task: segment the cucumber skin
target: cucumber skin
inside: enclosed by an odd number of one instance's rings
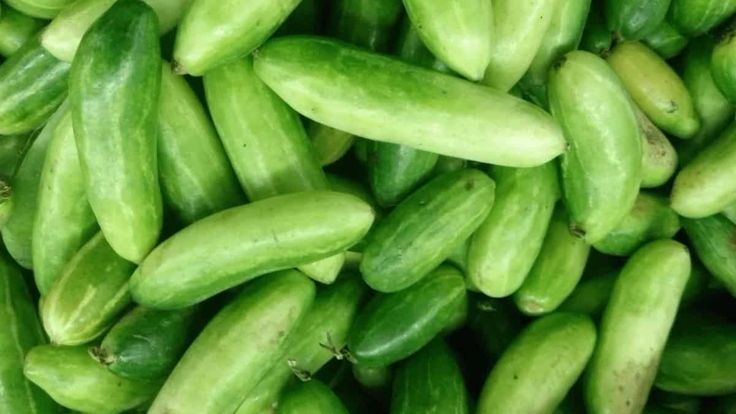
[[[73,63],[69,79],[71,110],[75,136],[89,201],[102,230],[114,250],[122,257],[138,264],[157,242],[163,221],[162,202],[158,179],[156,148],[161,72],[157,17],[151,8],[139,0],[119,0],[92,25],[83,38]],[[136,36],[128,36],[129,31]]]
[[[691,37],[705,33],[722,22],[736,11],[736,1],[732,0],[672,0],[669,12],[669,18],[675,27],[683,34]]]
[[[638,107],[635,107],[638,121],[641,132],[642,148],[641,188],[651,188],[658,187],[666,183],[675,174],[678,163],[678,155],[675,149],[664,133],[658,129]]]
[[[14,176],[28,149],[36,137],[31,134],[18,134],[20,135],[7,136],[0,140],[0,179],[9,180]]]
[[[642,38],[642,41],[659,54],[664,59],[670,59],[680,54],[689,42],[689,38],[680,33],[668,20],[663,20],[653,32]]]
[[[402,0],[333,0],[331,7],[327,32],[332,36],[344,41],[372,51],[385,52],[389,50],[393,36],[394,27],[403,13]]]
[[[729,102],[736,103],[736,87],[732,86],[736,79],[736,41],[734,38],[736,35],[736,28],[732,22],[730,30],[720,41],[716,43],[712,52],[710,65],[713,81]]]
[[[30,17],[10,7],[4,7],[0,16],[0,55],[7,58],[13,55],[17,51],[37,33],[44,25],[44,21]]]
[[[580,49],[585,50],[600,56],[608,52],[612,46],[613,40],[613,34],[608,29],[603,15],[603,11],[599,1],[592,1],[591,7],[581,41]]]
[[[278,412],[285,414],[350,414],[338,397],[329,387],[317,380],[310,380],[312,381],[299,383],[289,388],[279,402],[278,407]]]
[[[736,226],[721,214],[699,219],[681,219],[683,227],[695,250],[698,257],[713,276],[722,283],[732,295],[736,294],[736,247],[733,242],[736,232]]]
[[[670,0],[653,0],[648,1],[632,0],[605,0],[605,9],[609,31],[616,32],[619,37],[629,40],[638,40],[652,33],[655,29],[665,18],[670,4]]]
[[[457,246],[469,237],[481,224],[491,209],[494,198],[494,182],[480,170],[467,169],[441,175],[423,186],[408,197],[377,225],[368,235],[360,268],[363,278],[370,287],[381,292],[396,292],[415,283],[443,262]]]
[[[7,4],[17,10],[29,16],[42,19],[52,19],[62,10],[71,4],[76,0],[6,0]]]

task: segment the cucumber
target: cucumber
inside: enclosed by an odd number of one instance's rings
[[[371,187],[377,201],[382,206],[392,206],[398,204],[429,176],[439,157],[438,154],[415,149],[407,146],[380,142],[370,142],[368,149],[368,171]]]
[[[130,281],[130,290],[137,303],[150,307],[165,309],[181,308],[194,304],[255,277],[274,271],[302,265],[344,251],[362,238],[371,226],[374,216],[370,206],[353,196],[334,192],[306,192],[273,197],[212,215],[189,226],[162,243],[142,262]]]
[[[600,329],[600,337],[588,369],[585,387],[585,396],[588,409],[596,413],[639,413],[644,407],[656,374],[662,352],[690,273],[690,259],[686,246],[671,240],[659,240],[643,246],[629,259],[615,282],[610,300],[604,312]]]
[[[607,58],[608,62],[619,77],[634,101],[654,124],[666,132],[681,138],[690,138],[700,129],[700,121],[697,115],[693,102],[683,81],[661,57],[642,43],[634,41],[619,43]]]
[[[352,328],[347,340],[349,351],[358,363],[368,367],[386,366],[411,355],[428,343],[450,322],[460,303],[467,300],[464,280],[460,272],[450,266],[441,266],[419,282],[408,288],[396,293],[380,294],[374,297],[359,314]]]
[[[56,401],[67,408],[84,412],[105,413],[117,413],[137,407],[151,399],[160,387],[160,383],[143,382],[130,380],[116,376],[89,357],[85,346],[74,347],[42,345],[32,349],[26,356],[24,370],[26,377],[45,391]]]
[[[0,139],[0,178],[8,179],[12,178],[15,174],[33,140],[33,134],[21,134],[19,135],[5,136]]]
[[[58,412],[58,408],[48,396],[25,378],[23,374],[23,361],[26,353],[35,346],[45,343],[45,337],[37,316],[35,306],[29,294],[22,275],[5,255],[1,252],[0,257],[0,352],[3,356],[0,362],[0,387],[3,391],[0,400],[0,411],[6,413],[27,413],[36,414]]]
[[[519,288],[532,267],[542,245],[556,202],[560,196],[556,167],[554,163],[548,163],[538,167],[518,169],[514,168],[497,167],[492,170],[492,176],[497,184],[496,195],[490,214],[472,236],[467,255],[467,275],[472,284],[485,294],[492,297],[502,297],[509,296]]]
[[[89,205],[86,194],[84,181],[78,157],[70,111],[66,111],[53,132],[41,173],[38,189],[37,203],[32,233],[32,258],[35,283],[42,296],[48,294],[54,282],[60,275],[64,267],[71,258],[99,229],[93,212]]]
[[[393,30],[403,12],[402,0],[333,0],[329,14],[328,34],[341,40],[373,51],[384,52],[389,50],[393,36]]]
[[[380,212],[375,199],[366,186],[361,183],[342,176],[328,173],[326,176],[327,180],[332,191],[340,192],[353,195],[371,206],[374,210],[376,217],[380,217]]]
[[[613,70],[600,58],[588,52],[574,51],[567,54],[551,69],[548,83],[551,112],[562,126],[570,147],[561,159],[561,177],[565,204],[571,219],[571,229],[590,243],[598,242],[621,221],[633,206],[639,188],[641,172],[641,140],[634,109],[626,91]]]
[[[391,58],[363,51],[332,40],[310,37],[274,38],[255,54],[255,73],[285,101],[302,114],[331,127],[374,140],[405,145],[435,153],[502,165],[522,167],[539,165],[559,155],[564,149],[564,141],[560,129],[544,111],[528,103],[503,93],[429,70],[416,67]]]
[[[609,299],[611,291],[613,287],[619,272],[615,270],[590,277],[581,281],[563,303],[558,308],[559,311],[586,314],[592,317],[596,317],[602,313]]]
[[[322,8],[324,0],[303,0],[291,13],[274,34],[274,36],[281,36],[301,34],[314,34],[319,32],[322,28],[323,12]]]
[[[642,146],[641,188],[651,188],[658,187],[664,184],[674,175],[677,168],[678,160],[678,155],[675,149],[663,132],[659,130],[639,108],[635,106],[635,110],[639,126]]]
[[[669,11],[669,18],[677,29],[682,33],[691,37],[705,33],[718,25],[730,16],[736,11],[736,1],[732,0],[672,0]]]
[[[680,54],[689,42],[689,38],[680,33],[669,21],[664,20],[650,33],[641,39],[644,43],[657,53],[664,59],[670,59]]]
[[[613,40],[613,36],[612,31],[608,30],[601,5],[601,1],[592,1],[591,8],[581,40],[580,49],[588,51],[597,55],[606,55],[612,46]]]
[[[393,383],[393,390],[390,410],[391,414],[412,414],[421,412],[427,414],[469,414],[469,406],[468,395],[460,368],[452,352],[442,339],[435,339],[400,365]]]
[[[41,318],[45,329],[52,343],[58,345],[80,345],[91,341],[99,337],[112,325],[131,302],[127,284],[129,278],[135,269],[135,265],[119,257],[111,248],[100,232],[91,239],[71,258],[48,292],[41,304]]]
[[[9,57],[17,51],[39,31],[44,25],[43,21],[28,16],[10,7],[4,7],[0,16],[0,55]]]
[[[682,219],[682,225],[686,232],[698,257],[711,274],[726,287],[732,295],[736,295],[736,245],[732,242],[736,236],[736,226],[722,215],[719,214],[699,219]]]
[[[596,341],[595,326],[587,316],[567,313],[556,313],[539,319],[529,324],[507,349],[503,353],[486,380],[478,402],[477,413],[550,413],[562,402],[566,394],[581,374],[593,351]]]
[[[605,254],[619,256],[628,256],[635,252],[641,245],[654,240],[672,238],[680,229],[680,221],[676,212],[670,208],[668,200],[664,197],[656,194],[642,191],[638,196],[634,206],[624,219],[602,240],[594,244],[595,249]]]
[[[288,270],[257,281],[246,286],[241,293],[212,319],[184,354],[165,383],[148,412],[152,414],[171,413],[207,413],[234,412],[248,391],[254,388],[276,363],[292,331],[298,326],[314,300],[315,284],[295,270]]]
[[[67,82],[70,65],[57,59],[50,54],[41,46],[36,38],[32,38],[0,65],[0,135],[10,135],[24,133],[32,131],[44,124],[66,98],[67,92]]]
[[[408,197],[377,225],[368,235],[360,268],[363,278],[370,287],[381,292],[395,292],[414,284],[443,262],[459,244],[465,240],[483,223],[493,204],[495,183],[488,176],[479,170],[467,169],[441,175],[423,186]]]
[[[714,414],[733,414],[736,410],[736,394],[731,395],[712,399],[707,407],[710,410],[709,413]]]
[[[42,19],[50,19],[54,17],[62,10],[71,4],[76,0],[4,0],[11,7],[29,16]]]
[[[226,208],[245,203],[244,196],[218,136],[202,105],[184,78],[172,73],[169,63],[164,63],[162,67],[161,90],[159,105],[158,170],[164,202],[175,212],[181,222],[188,224]]]
[[[353,144],[355,138],[352,134],[322,125],[316,122],[309,122],[307,129],[307,133],[312,143],[313,149],[321,166],[326,166],[334,163],[339,160],[349,151]]]
[[[725,208],[722,213],[725,217],[733,223],[736,224],[736,203],[734,203]]]
[[[69,82],[71,110],[75,136],[89,201],[101,228],[113,249],[122,257],[138,264],[157,243],[163,220],[161,195],[158,182],[156,148],[161,72],[157,17],[151,8],[139,0],[119,0],[89,28],[82,40],[71,70]]]
[[[392,376],[392,371],[391,366],[376,367],[366,366],[359,364],[351,364],[353,376],[358,383],[363,387],[369,390],[375,390],[380,392],[391,384]]]
[[[605,13],[608,29],[615,33],[617,38],[631,40],[638,40],[648,35],[654,31],[661,22],[665,19],[671,0],[605,0]]]
[[[440,72],[451,74],[452,70],[443,62],[433,55],[423,42],[411,21],[408,17],[403,19],[396,42],[395,54],[404,61],[418,65],[426,68],[430,68]]]
[[[470,294],[469,306],[468,327],[482,348],[484,355],[495,361],[499,355],[503,352],[518,334],[525,323],[517,308],[510,301],[491,298],[478,294]]]
[[[301,383],[294,386],[287,390],[285,394],[279,402],[278,412],[284,414],[349,414],[348,410],[330,388],[324,384],[316,380]]]
[[[715,45],[711,57],[711,73],[715,84],[727,100],[731,103],[736,103],[736,87],[733,86],[733,82],[736,82],[736,41],[733,36],[736,36],[736,21],[730,23],[728,28]]]
[[[561,0],[533,0],[521,2],[514,0],[493,0],[493,13],[494,23],[490,62],[485,72],[483,84],[504,92],[508,91],[520,80],[531,64],[543,41]]]
[[[0,230],[4,226],[8,219],[11,213],[13,204],[13,194],[12,187],[4,179],[0,178]]]

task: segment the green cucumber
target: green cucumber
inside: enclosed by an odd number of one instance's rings
[[[641,185],[642,188],[651,188],[658,187],[664,184],[674,175],[677,168],[678,160],[678,155],[675,149],[664,133],[657,128],[646,115],[639,108],[635,106],[635,110],[641,134],[642,150]]]
[[[644,44],[634,41],[619,43],[607,58],[608,62],[619,77],[634,101],[651,120],[656,125],[664,131],[680,138],[690,138],[700,129],[700,121],[697,115],[693,102],[683,81],[663,59]]]
[[[332,36],[365,49],[381,52],[387,51],[390,47],[393,36],[393,30],[403,12],[402,0],[332,0],[328,28],[327,32]]]
[[[608,53],[613,43],[613,33],[607,28],[607,24],[604,18],[600,0],[592,1],[591,7],[581,41],[580,49],[588,51],[597,55],[603,55]]]
[[[35,346],[45,343],[45,337],[37,316],[35,306],[30,296],[21,273],[4,254],[0,252],[0,353],[3,357],[0,361],[0,387],[3,391],[0,400],[0,411],[6,413],[26,413],[35,414],[56,413],[58,409],[49,397],[26,379],[23,374],[23,361],[26,353]]]
[[[675,27],[682,33],[690,37],[705,33],[718,25],[730,16],[736,11],[736,1],[732,0],[672,0],[669,11],[669,18]]]
[[[403,21],[396,41],[395,54],[403,60],[426,68],[430,68],[443,73],[452,73],[451,69],[443,62],[433,55],[423,42],[416,29],[412,24],[411,20],[407,17]]]
[[[89,357],[86,346],[62,347],[42,345],[34,348],[26,356],[24,370],[26,377],[45,391],[55,400],[67,408],[84,412],[111,414],[117,413],[135,408],[149,401],[159,389],[160,383],[141,382],[118,377]]]
[[[13,203],[13,194],[12,187],[2,178],[0,178],[0,230],[4,226],[8,219],[12,211]]]
[[[158,168],[164,203],[171,207],[180,220],[187,224],[219,211],[245,202],[241,189],[218,136],[202,105],[184,78],[173,74],[169,65],[165,62],[162,66],[161,89],[159,107]]]
[[[11,7],[29,16],[41,19],[49,19],[53,18],[62,10],[71,4],[76,0],[4,0]]]
[[[462,243],[458,245],[452,253],[448,256],[447,261],[467,273],[468,264],[468,254],[473,235]],[[469,278],[467,275],[465,279]]]
[[[663,409],[668,413],[679,414],[697,414],[701,412],[700,409],[702,404],[700,399],[696,397],[685,395],[666,392],[658,390],[654,390],[648,403]]]
[[[99,229],[93,212],[89,205],[82,173],[79,162],[72,123],[71,114],[67,110],[53,132],[53,136],[48,147],[39,183],[35,216],[32,235],[32,261],[36,285],[42,295],[47,294],[69,260]]]
[[[103,232],[114,250],[122,257],[138,264],[157,243],[163,220],[161,195],[158,182],[156,148],[161,72],[157,17],[151,8],[139,0],[119,0],[94,23],[83,37],[71,70],[69,82],[71,110],[80,162],[85,179],[88,199]]]
[[[682,218],[682,224],[693,246],[698,257],[711,274],[724,285],[732,295],[736,295],[736,246],[733,241],[736,236],[736,225],[722,215],[719,214],[699,219]]]
[[[444,261],[456,247],[468,238],[483,222],[491,209],[494,199],[494,182],[483,172],[471,168],[441,175],[423,186],[408,197],[387,216],[379,222],[367,237],[360,269],[364,279],[371,288],[383,292],[394,292],[405,288],[415,283]]]
[[[585,51],[575,51],[567,54],[551,69],[548,83],[551,112],[562,126],[570,147],[561,159],[561,175],[565,205],[571,219],[571,228],[589,243],[594,243],[605,237],[632,208],[639,188],[641,171],[641,139],[634,108],[626,91],[613,70],[599,57]]]
[[[351,364],[353,376],[358,383],[363,387],[370,390],[376,390],[380,391],[390,385],[392,378],[392,371],[391,366],[364,366],[361,364]]]
[[[654,240],[672,238],[680,229],[680,221],[676,212],[670,208],[668,200],[664,197],[653,193],[640,192],[632,209],[622,221],[602,240],[594,244],[595,249],[605,254],[619,256],[628,256],[635,252],[641,245]]]
[[[368,170],[371,188],[376,199],[381,206],[392,206],[399,203],[429,176],[439,157],[438,154],[415,149],[407,146],[380,142],[370,142],[368,149]]]
[[[542,245],[556,202],[560,196],[556,165],[551,162],[535,168],[515,168],[497,167],[492,170],[491,174],[497,185],[494,202],[490,213],[478,229],[473,233],[467,255],[467,274],[472,284],[485,294],[492,297],[502,297],[509,296],[519,288],[532,267]]]
[[[469,307],[468,327],[477,339],[486,355],[494,360],[502,353],[519,333],[526,321],[522,317],[515,305],[509,301],[491,298],[478,294],[470,294]]]
[[[344,251],[362,238],[372,225],[374,215],[371,207],[354,196],[332,192],[303,192],[273,197],[211,215],[187,227],[156,247],[142,263],[130,281],[130,289],[137,303],[154,308],[171,309],[189,306],[260,275],[278,270],[299,266]]]
[[[722,214],[729,220],[733,223],[736,224],[736,203],[732,203],[734,204],[731,204],[723,210]]]
[[[611,291],[613,287],[619,272],[615,270],[590,277],[581,281],[563,303],[558,308],[560,311],[586,314],[592,317],[596,317],[602,313],[609,299]]]
[[[41,304],[41,318],[45,329],[52,343],[58,345],[80,345],[91,341],[99,337],[112,325],[131,302],[127,284],[128,280],[135,269],[135,265],[119,257],[111,248],[100,232],[83,246],[69,261],[48,292]]]
[[[322,29],[323,12],[322,8],[324,0],[303,0],[291,13],[274,34],[274,36],[281,36],[301,34],[312,34],[317,33]]]
[[[348,411],[339,398],[328,386],[316,380],[311,381],[298,384],[287,390],[285,394],[279,402],[278,408],[278,412],[284,414],[348,414]]]
[[[393,390],[390,410],[391,414],[412,414],[416,413],[433,414],[466,414],[470,412],[468,395],[461,370],[450,348],[440,339],[436,339],[399,365],[393,384]]]
[[[15,176],[16,172],[32,142],[35,137],[33,134],[22,134],[18,135],[6,136],[0,138],[0,178],[9,179]]]
[[[450,266],[441,266],[425,278],[408,288],[398,292],[376,295],[359,314],[348,337],[348,347],[351,354],[359,364],[367,366],[386,366],[411,355],[428,343],[450,323],[460,303],[467,300],[464,280],[460,272]]]
[[[711,72],[713,80],[718,88],[729,102],[736,103],[736,88],[733,84],[736,80],[736,21],[732,21],[725,33],[721,35],[720,40],[716,43],[712,52],[711,61]]]
[[[708,412],[711,414],[733,414],[736,410],[736,394],[733,394],[726,396],[712,399],[707,407],[710,411]]]
[[[43,21],[28,16],[10,7],[5,7],[0,15],[0,55],[7,57],[11,56],[17,51],[39,31],[44,25]]]
[[[343,157],[351,148],[355,138],[352,134],[323,125],[316,122],[309,122],[307,129],[307,133],[312,143],[313,149],[321,166],[331,165]]]
[[[600,330],[600,337],[587,373],[585,393],[587,407],[591,412],[624,414],[641,412],[644,407],[658,368],[660,357],[676,314],[691,268],[689,252],[683,244],[669,240],[660,240],[648,244],[638,250],[628,261],[615,282],[609,303],[605,309]]]
[[[483,83],[500,91],[507,92],[520,80],[531,64],[541,45],[555,14],[555,10],[560,4],[558,0],[533,0],[521,2],[514,0],[493,0],[493,13],[494,23],[490,62],[485,72]]]
[[[665,19],[671,0],[605,0],[605,12],[608,29],[615,33],[618,38],[630,40],[637,40],[642,38],[653,32],[660,23]]]
[[[653,50],[659,54],[664,59],[669,59],[679,55],[682,50],[688,45],[689,38],[680,33],[669,21],[664,20],[650,33],[641,39],[646,44]]]
[[[486,380],[479,398],[477,413],[487,414],[496,413],[551,413],[561,402],[583,371],[593,351],[596,341],[596,329],[589,317],[570,313],[556,313],[539,319],[529,324],[507,349],[503,353]]]
[[[246,286],[240,294],[220,311],[207,325],[181,358],[148,411],[150,414],[189,413],[214,413],[235,412],[243,398],[273,367],[284,350],[287,339],[303,319],[314,299],[316,286],[298,271],[288,270],[259,280]]]
[[[32,38],[10,57],[0,65],[0,135],[10,135],[29,132],[43,125],[56,110],[66,97],[67,93],[67,82],[70,65],[57,59],[47,52],[39,43],[37,38]]]
[[[359,182],[343,176],[328,173],[326,176],[328,182],[331,190],[348,194],[350,194],[362,200],[374,208],[377,218],[381,215],[375,199],[367,187]]]
[[[257,75],[283,99],[300,113],[326,125],[374,140],[405,145],[435,153],[502,165],[522,167],[539,165],[559,155],[565,148],[561,131],[548,114],[531,104],[498,91],[362,50],[329,39],[310,37],[278,38],[270,41],[255,54],[255,70]]]
[[[514,295],[514,300],[520,310],[529,315],[538,315],[552,312],[570,295],[579,282],[584,270],[590,250],[590,246],[569,232],[568,218],[563,206],[559,204],[550,223],[541,249],[532,268],[520,288]]]

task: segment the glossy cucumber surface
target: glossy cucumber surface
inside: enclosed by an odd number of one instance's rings
[[[676,27],[684,34],[691,36],[702,34],[708,31],[716,26],[726,19],[736,11],[736,1],[732,0],[672,0],[669,12],[669,18]]]

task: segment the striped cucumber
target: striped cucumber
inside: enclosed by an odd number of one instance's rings
[[[423,186],[408,197],[387,216],[378,223],[368,236],[360,269],[366,283],[374,289],[383,292],[395,292],[414,284],[439,265],[483,223],[493,204],[495,183],[485,173],[473,169],[466,169],[441,175]]]
[[[669,11],[669,18],[677,29],[682,33],[688,36],[700,35],[707,32],[718,25],[730,16],[736,11],[736,1],[732,0],[672,0]]]
[[[680,33],[669,21],[664,20],[650,33],[641,39],[644,43],[657,53],[664,59],[670,59],[680,54],[689,42],[689,38]]]
[[[588,51],[597,55],[605,55],[610,49],[613,42],[613,34],[608,28],[603,13],[601,1],[592,1],[590,13],[589,13],[580,46],[580,49]]]
[[[664,133],[657,128],[646,115],[639,108],[635,106],[638,123],[641,132],[642,152],[641,183],[641,188],[651,188],[658,187],[664,184],[674,175],[677,168],[678,160],[678,155],[675,149]]]
[[[712,275],[725,286],[732,295],[736,295],[736,246],[733,241],[736,236],[736,225],[722,215],[720,214],[698,219],[682,218],[682,224],[692,244],[699,259]]]
[[[49,19],[53,18],[62,10],[72,4],[76,0],[4,0],[11,7],[29,16],[42,19]]]
[[[575,51],[569,53],[551,70],[548,87],[551,111],[563,128],[570,147],[561,159],[561,175],[565,205],[570,216],[572,229],[589,243],[594,243],[605,237],[632,208],[639,188],[641,171],[641,140],[634,109],[626,91],[613,70],[600,58],[588,52]]]
[[[328,386],[316,380],[299,383],[289,388],[279,402],[278,407],[278,412],[284,414],[349,414],[349,412],[340,399]]]
[[[630,40],[638,40],[653,32],[660,23],[665,19],[671,0],[605,0],[605,13],[608,29],[615,33],[618,38]]]
[[[718,88],[728,100],[732,104],[736,103],[736,88],[733,84],[736,80],[736,21],[732,21],[716,43],[712,52],[711,59],[711,72],[713,80]]]
[[[44,25],[43,21],[28,16],[10,7],[4,7],[0,16],[0,54],[8,58],[17,51],[39,31]]]

